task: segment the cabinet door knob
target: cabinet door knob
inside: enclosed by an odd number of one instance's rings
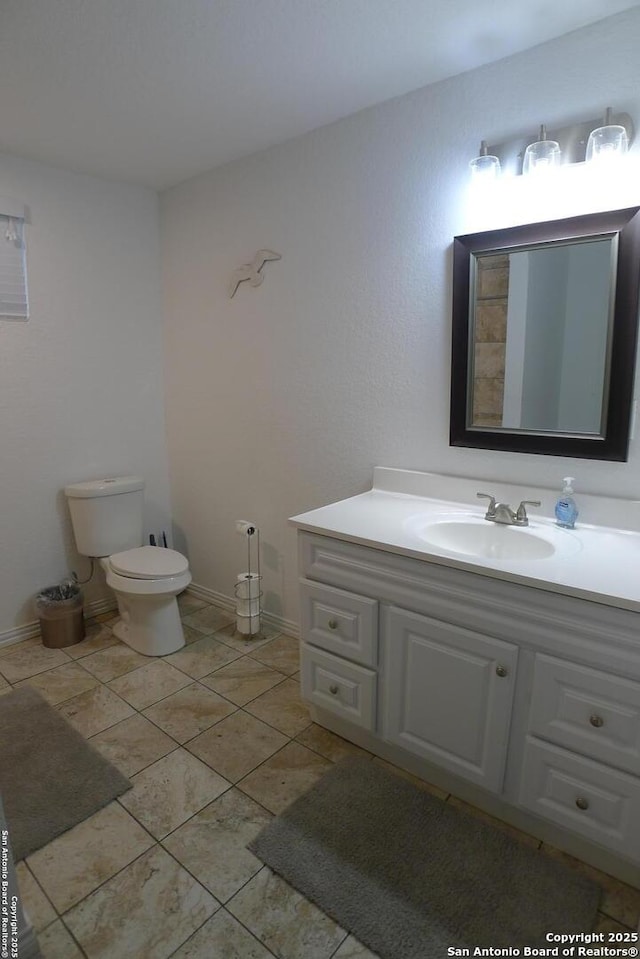
[[[585,798],[580,797],[575,800],[576,807],[583,811],[588,810],[589,806],[589,801]]]
[[[336,695],[338,693],[339,689],[338,685],[334,684],[332,684],[329,688],[329,690],[332,695]]]
[[[338,621],[334,619],[329,619],[328,624],[329,629],[334,630],[338,629]]]
[[[507,676],[508,672],[507,668],[500,664],[496,666],[495,672],[498,677],[503,678]]]
[[[600,716],[596,714],[590,716],[590,724],[595,727],[602,727],[604,723],[604,719]]]

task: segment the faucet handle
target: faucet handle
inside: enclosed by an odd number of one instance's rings
[[[494,516],[496,511],[496,500],[493,495],[480,492],[476,493],[477,498],[485,498],[491,500],[487,509],[487,516]]]
[[[529,501],[523,500],[518,507],[516,514],[516,523],[519,525],[528,525],[528,518],[526,508],[528,506],[541,507],[541,501]]]

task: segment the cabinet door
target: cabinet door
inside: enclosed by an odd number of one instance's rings
[[[502,789],[518,650],[514,645],[390,606],[382,612],[385,685],[383,733],[385,739],[491,791],[498,792]]]

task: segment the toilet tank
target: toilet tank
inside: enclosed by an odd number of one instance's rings
[[[141,546],[143,542],[143,500],[144,480],[137,476],[108,478],[68,485],[64,491],[68,501],[76,546],[79,554],[91,557],[105,557],[114,553]]]

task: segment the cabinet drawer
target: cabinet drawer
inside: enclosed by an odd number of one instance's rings
[[[377,661],[378,601],[335,588],[302,580],[300,584],[302,637],[305,641],[364,665],[375,666]]]
[[[530,722],[530,731],[535,735],[632,773],[640,774],[640,684],[623,678],[599,672],[590,668],[566,662],[547,655],[536,655]]]
[[[301,649],[301,674],[302,694],[304,698],[317,706],[332,712],[367,730],[373,730],[375,725],[376,691],[376,672],[348,662],[321,650],[316,649],[303,643]]]
[[[629,858],[638,858],[640,854],[640,831],[637,827],[640,816],[640,781],[626,774],[609,768],[589,759],[572,754],[560,748],[527,737],[522,772],[519,798],[521,805],[536,814],[559,824]]]

